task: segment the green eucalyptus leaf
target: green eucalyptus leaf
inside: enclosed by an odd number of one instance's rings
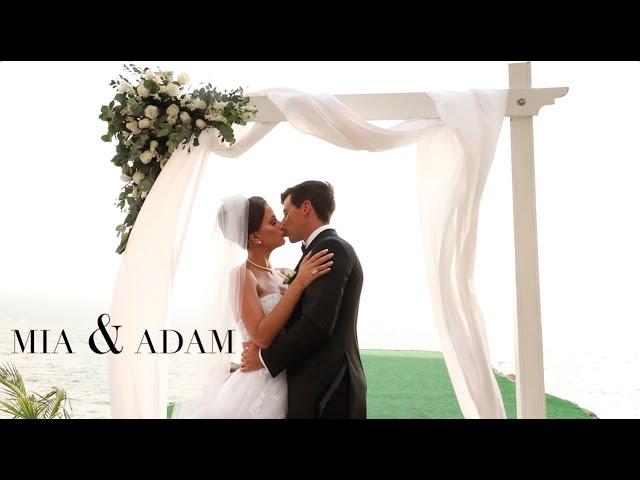
[[[154,181],[153,178],[149,177],[145,177],[139,184],[140,191],[147,192],[151,189]]]

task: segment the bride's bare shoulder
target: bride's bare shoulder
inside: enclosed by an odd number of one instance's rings
[[[246,267],[246,265],[240,265],[233,268],[231,272],[234,277],[248,279],[254,282],[256,281],[256,277],[252,270]]]

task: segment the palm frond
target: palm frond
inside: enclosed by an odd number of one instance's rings
[[[62,417],[66,418],[70,418],[69,414],[65,406],[69,401],[65,390],[54,386],[50,392],[43,396],[43,395],[36,394],[39,398],[38,402],[41,409],[41,418],[45,418],[49,419]]]
[[[11,397],[16,398],[22,396],[26,396],[27,394],[23,379],[21,374],[13,364],[4,364],[0,366],[0,385],[3,389],[3,391]]]
[[[22,396],[17,398],[13,400],[12,405],[10,409],[15,418],[32,419],[38,419],[38,406],[37,401],[33,395],[28,396]]]
[[[37,393],[27,394],[22,376],[14,365],[10,364],[0,365],[0,385],[9,399],[0,401],[0,412],[6,413],[14,418],[31,419],[45,418],[49,419],[56,418],[71,418],[66,406],[68,402],[71,409],[66,390],[53,386],[52,390],[45,395],[41,395]]]
[[[15,402],[0,401],[0,411],[9,415],[14,419],[17,418],[23,418],[23,414],[15,404]]]

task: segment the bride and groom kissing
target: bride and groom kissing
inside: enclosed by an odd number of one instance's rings
[[[358,258],[352,246],[339,236],[329,223],[335,208],[333,187],[327,182],[307,181],[283,191],[281,195],[284,217],[279,221],[270,205],[262,197],[252,197],[247,200],[245,237],[247,254],[246,264],[241,266],[244,282],[239,308],[243,346],[240,368],[233,372],[201,413],[200,418],[366,418],[366,383],[357,340],[357,315],[363,280],[363,272]],[[289,282],[285,278],[285,269],[271,267],[270,259],[271,252],[285,244],[285,236],[293,243],[302,242],[302,255]]]

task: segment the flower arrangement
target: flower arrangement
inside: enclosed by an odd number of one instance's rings
[[[134,77],[133,82],[121,74],[109,83],[117,92],[110,104],[102,106],[99,118],[108,123],[108,132],[100,138],[109,143],[115,137],[117,141],[116,154],[110,161],[121,170],[121,178],[125,183],[115,204],[127,213],[123,223],[115,227],[121,242],[115,252],[121,254],[125,249],[132,228],[148,193],[173,152],[181,145],[184,149],[193,137],[193,147],[199,146],[198,137],[207,128],[216,128],[222,141],[233,144],[235,140],[232,127],[234,123],[243,125],[257,113],[257,108],[248,105],[249,98],[243,96],[242,88],[221,92],[209,84],[190,92],[185,91],[190,79],[186,73],[180,73],[175,80],[172,72],[140,68],[132,64],[124,65],[125,75]]]
[[[285,274],[284,275],[283,285],[288,285],[292,282],[295,277],[297,273],[297,272],[293,270],[287,269]]]

